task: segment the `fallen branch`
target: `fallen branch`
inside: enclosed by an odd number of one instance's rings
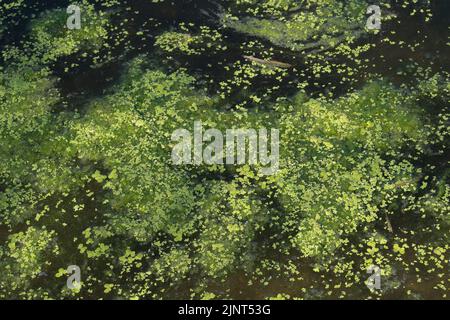
[[[253,62],[268,66],[273,67],[285,68],[289,68],[294,67],[290,64],[274,60],[265,60],[261,59],[251,56],[243,56],[244,58]]]
[[[392,233],[394,232],[392,225],[389,218],[387,214],[386,215],[386,220],[388,231]]]

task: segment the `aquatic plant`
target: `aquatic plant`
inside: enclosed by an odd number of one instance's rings
[[[437,30],[436,6],[427,1],[379,2],[386,13],[381,31],[364,30],[368,1],[271,1],[238,0],[218,3],[214,13],[205,2],[194,7],[190,1],[80,1],[82,11],[82,29],[68,30],[65,5],[31,5],[23,1],[0,4],[0,243],[0,299],[83,299],[114,298],[137,299],[175,299],[258,298],[263,299],[372,298],[448,298],[450,232],[448,145],[450,82],[445,66],[448,43]],[[278,128],[280,132],[280,170],[272,176],[262,175],[257,165],[174,165],[171,160],[173,130],[192,128],[194,121],[201,121],[205,128]],[[381,269],[382,288],[376,291],[366,285],[367,271],[375,265]],[[69,264],[81,268],[81,287],[73,290],[66,286]],[[409,37],[394,28],[406,23],[416,35]],[[421,34],[423,24],[433,32]]]

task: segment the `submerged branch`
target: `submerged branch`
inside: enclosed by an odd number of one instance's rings
[[[288,68],[294,67],[293,66],[293,65],[286,63],[274,60],[265,60],[257,58],[253,56],[246,56],[244,55],[243,57],[248,60],[253,62],[271,67]]]

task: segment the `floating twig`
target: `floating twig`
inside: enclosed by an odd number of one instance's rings
[[[272,67],[287,68],[289,68],[294,67],[290,64],[274,60],[265,60],[261,59],[251,56],[243,56],[245,59],[264,65]]]

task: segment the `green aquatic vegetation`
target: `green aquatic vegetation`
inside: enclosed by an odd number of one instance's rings
[[[53,88],[53,82],[49,78],[46,71],[39,73],[24,68],[21,75],[11,71],[7,71],[0,74],[0,136],[2,141],[0,157],[1,161],[0,170],[0,180],[5,189],[1,196],[2,200],[3,224],[14,224],[22,221],[33,214],[32,208],[40,196],[33,191],[32,184],[42,176],[38,173],[47,169],[46,177],[40,182],[49,181],[52,168],[56,169],[51,156],[51,149],[60,143],[55,133],[58,129],[54,124],[51,114],[51,109],[59,100],[58,92]],[[15,191],[22,196],[17,197]],[[45,188],[40,189],[45,193]]]
[[[103,15],[97,14],[94,10],[92,5],[85,4],[83,7],[83,13],[81,23],[81,29],[77,30],[69,30],[66,25],[67,15],[66,11],[62,9],[56,9],[41,13],[39,18],[33,20],[28,27],[30,31],[28,35],[29,39],[24,44],[24,48],[12,47],[3,54],[6,60],[16,61],[20,59],[20,65],[28,64],[31,66],[39,66],[40,64],[55,63],[59,58],[71,55],[79,52],[86,57],[89,51],[97,53],[102,46],[107,35],[106,30],[106,26],[109,20]]]
[[[98,170],[91,177],[113,196],[110,202],[114,210],[111,214],[111,223],[116,233],[128,234],[140,241],[148,241],[156,232],[170,228],[172,224],[188,219],[193,205],[193,196],[189,183],[182,173],[170,167],[170,151],[169,147],[171,131],[180,125],[180,117],[189,106],[199,102],[195,93],[190,97],[185,95],[189,90],[189,78],[180,74],[167,76],[157,71],[150,71],[133,81],[128,86],[102,101],[96,101],[82,120],[73,124],[74,139],[70,142],[81,161],[102,162],[104,167],[102,175]],[[157,86],[150,85],[157,82]]]
[[[106,35],[105,24],[108,22],[106,18],[96,14],[92,6],[84,6],[81,24],[81,29],[72,32],[64,26],[67,19],[67,13],[61,10],[56,10],[52,12],[45,13],[38,19],[32,22],[31,26],[30,41],[36,44],[33,52],[45,51],[41,61],[53,61],[58,57],[72,54],[78,51],[84,51],[88,49],[98,49],[102,44]]]
[[[277,2],[273,1],[264,1],[261,10],[251,10],[252,1],[236,1],[236,6],[233,6],[231,12],[223,18],[224,25],[238,31],[267,39],[276,45],[295,51],[323,50],[332,48],[344,41],[349,42],[351,38],[356,39],[362,34],[365,12],[368,6],[366,1],[350,1],[345,3],[332,1],[309,1],[299,4],[294,1]],[[277,19],[271,19],[274,15]]]
[[[298,229],[298,233],[291,240],[305,256],[321,256],[332,252],[343,243],[347,242],[345,235],[356,231],[361,223],[372,223],[379,214],[378,210],[384,206],[388,200],[401,190],[408,191],[414,184],[412,164],[405,162],[388,162],[382,158],[386,154],[397,155],[405,141],[409,140],[420,145],[422,136],[420,122],[410,103],[400,92],[381,84],[374,83],[359,92],[354,93],[328,105],[326,101],[314,100],[283,107],[291,111],[280,121],[285,140],[289,141],[284,150],[285,154],[281,157],[289,169],[282,172],[276,180],[279,190],[281,202],[289,213],[288,228]],[[293,168],[290,163],[299,164]]]
[[[426,37],[403,38],[391,26],[409,22],[405,16],[430,24],[436,11],[429,2],[379,3],[386,14],[381,32],[364,31],[368,1],[244,1],[220,2],[221,9],[208,13],[211,4],[199,3],[194,12],[184,2],[156,1],[81,1],[82,5],[82,30],[69,30],[65,27],[67,16],[64,6],[30,6],[21,1],[0,5],[2,55],[0,72],[0,297],[28,299],[178,299],[254,298],[267,299],[350,298],[448,298],[449,216],[448,152],[449,128],[449,74],[441,70],[445,57],[425,59]],[[258,165],[174,165],[171,160],[173,131],[183,128],[191,132],[195,121],[202,121],[203,129],[280,128],[280,170],[270,176],[262,176]],[[370,290],[366,285],[367,269],[375,265],[381,268],[382,290]],[[68,265],[80,265],[82,284],[76,291],[66,288]],[[27,26],[16,35],[15,25]]]
[[[11,235],[6,246],[8,250],[0,254],[3,255],[0,265],[0,270],[2,273],[2,278],[0,281],[2,288],[8,288],[8,294],[14,293],[23,298],[32,298],[34,295],[23,291],[23,288],[28,286],[30,282],[38,278],[40,273],[49,266],[48,258],[59,254],[58,246],[54,243],[55,233],[52,231],[40,230],[30,226],[25,232],[21,232]],[[9,297],[4,295],[7,292],[0,292],[0,296],[4,299]]]
[[[159,47],[164,51],[168,53],[178,52],[183,54],[192,55],[200,55],[211,52],[213,53],[223,51],[227,49],[226,46],[222,45],[222,35],[217,30],[213,30],[207,26],[200,26],[199,31],[193,35],[189,31],[189,27],[181,23],[180,28],[181,32],[166,32],[156,38],[155,45]]]

